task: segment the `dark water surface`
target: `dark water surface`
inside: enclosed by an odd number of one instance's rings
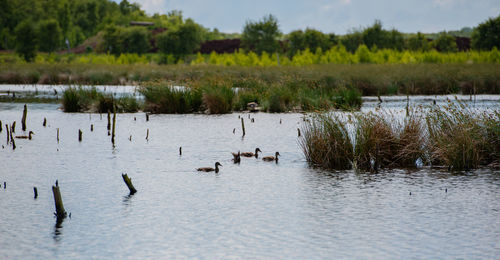
[[[0,258],[4,259],[175,258],[244,258],[321,259],[344,258],[474,258],[491,259],[500,256],[500,171],[485,170],[456,174],[427,169],[411,170],[395,170],[375,175],[357,174],[353,171],[329,172],[308,168],[297,142],[297,130],[302,120],[300,114],[252,114],[256,122],[252,124],[245,113],[246,137],[241,139],[241,123],[236,113],[222,116],[190,115],[152,115],[147,123],[143,113],[117,115],[116,147],[112,145],[106,129],[106,115],[62,113],[55,104],[28,104],[28,129],[35,132],[32,141],[17,139],[15,151],[6,145],[5,124],[17,121],[16,134],[21,135],[22,104],[0,103],[0,117],[4,129],[0,135],[0,173]],[[243,157],[240,165],[232,165],[230,152],[252,151],[258,146],[268,156],[279,150],[281,156],[278,164]],[[56,225],[51,187],[57,178],[65,206],[71,217]],[[219,174],[196,172],[195,167],[212,166],[217,160],[223,165]],[[120,175],[125,172],[130,176],[138,192],[131,197]],[[39,199],[33,199],[33,186],[38,187]],[[78,128],[83,130],[83,141],[78,143]],[[56,128],[60,128],[60,142],[56,142]],[[183,147],[183,156],[178,155],[179,145]],[[48,127],[41,126],[45,116]],[[149,128],[149,142],[144,138]],[[90,124],[94,124],[94,131],[90,132]]]

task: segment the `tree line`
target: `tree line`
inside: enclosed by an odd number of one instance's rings
[[[184,19],[181,11],[172,11],[166,14],[147,15],[137,4],[123,0],[118,3],[108,0],[0,0],[0,50],[15,50],[27,61],[33,60],[37,51],[51,52],[86,44],[88,53],[92,51],[111,54],[161,52],[176,60],[199,50],[201,43],[209,40],[241,38],[241,49],[259,54],[265,53],[281,53],[292,57],[296,54],[307,49],[313,52],[328,50],[335,46],[341,45],[351,52],[355,52],[363,44],[372,50],[383,49],[425,51],[433,49],[443,52],[454,52],[458,50],[454,35],[445,32],[440,33],[431,41],[423,33],[404,34],[395,29],[385,30],[380,21],[375,21],[371,26],[353,31],[345,35],[337,35],[333,33],[324,33],[314,29],[296,30],[284,35],[280,30],[277,18],[272,15],[268,15],[257,21],[247,21],[241,34],[227,34],[220,32],[215,28],[211,30],[202,26],[191,19]],[[487,50],[500,47],[500,15],[480,24],[472,30],[471,47],[477,50]],[[152,24],[146,27],[131,26],[131,21],[144,21]]]

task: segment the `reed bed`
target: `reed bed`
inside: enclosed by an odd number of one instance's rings
[[[213,65],[164,65],[146,64],[124,65],[89,64],[76,65],[72,64],[0,64],[0,84],[37,84],[107,85],[142,84],[149,81],[162,80],[174,82],[174,85],[187,85],[195,81],[217,78],[230,83],[235,87],[251,88],[274,85],[290,88],[295,84],[306,85],[317,90],[322,90],[327,93],[333,88],[346,87],[356,89],[364,96],[407,94],[451,94],[455,93],[472,94],[500,94],[500,64],[334,64],[301,66],[247,67],[240,66],[224,67]]]
[[[451,170],[467,170],[483,167],[500,167],[500,114],[496,111],[477,111],[459,103],[450,101],[448,105],[442,107],[438,106],[414,108],[405,116],[392,114],[384,111],[363,113],[355,112],[336,114],[315,115],[310,122],[305,122],[302,127],[303,136],[298,139],[306,159],[311,165],[338,170],[353,168],[363,171],[376,172],[381,169],[415,167],[419,164],[431,166],[444,166]]]
[[[135,112],[139,111],[141,104],[133,97],[127,96],[116,98],[111,95],[101,93],[94,88],[74,87],[68,87],[63,93],[61,102],[64,112],[96,112],[105,113],[109,111],[113,111],[114,106],[118,112]]]

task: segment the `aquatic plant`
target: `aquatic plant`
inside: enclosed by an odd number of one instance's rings
[[[301,128],[302,134],[299,143],[306,159],[310,164],[324,168],[340,170],[351,169],[353,161],[353,147],[349,132],[348,124],[346,118],[336,114],[316,114],[309,121],[305,121]]]

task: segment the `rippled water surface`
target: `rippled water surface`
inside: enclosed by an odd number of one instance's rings
[[[256,120],[252,124],[245,113],[246,136],[241,138],[241,122],[237,113],[219,116],[193,115],[152,115],[147,123],[143,113],[117,115],[116,147],[111,144],[106,128],[106,115],[62,113],[55,104],[28,104],[28,129],[35,132],[32,141],[17,139],[15,151],[6,145],[5,124],[17,121],[16,134],[21,135],[22,104],[0,103],[0,117],[4,129],[0,134],[0,210],[0,258],[8,259],[171,258],[284,258],[314,259],[351,258],[497,258],[500,254],[500,177],[499,171],[485,170],[455,174],[430,169],[408,170],[395,170],[374,175],[345,172],[329,172],[308,168],[297,142],[297,129],[302,121],[301,114],[250,114]],[[253,158],[243,158],[240,165],[231,164],[231,151],[252,151],[258,146],[268,156],[279,150],[281,155],[278,165]],[[58,179],[65,207],[72,215],[56,226],[51,186]],[[139,192],[130,197],[120,173],[128,173]],[[196,172],[197,167],[212,166],[217,160],[223,165],[219,174]],[[33,200],[33,186],[38,187],[39,197]],[[78,143],[78,129],[83,130],[83,141]],[[56,128],[60,128],[60,142],[56,140]],[[43,118],[47,118],[47,127],[42,126]],[[181,145],[183,153],[180,157],[178,149]],[[149,128],[149,140],[144,139]],[[95,131],[89,131],[92,123]]]

